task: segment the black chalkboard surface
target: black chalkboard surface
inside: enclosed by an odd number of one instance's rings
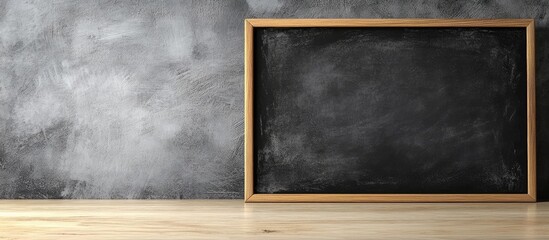
[[[348,27],[256,27],[253,31],[253,121],[253,193],[289,196],[295,194],[397,194],[529,194],[528,160],[527,67],[527,29],[523,27],[354,27]]]

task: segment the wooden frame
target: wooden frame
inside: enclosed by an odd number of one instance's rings
[[[244,134],[245,140],[245,183],[244,196],[245,202],[389,202],[536,202],[536,153],[535,120],[535,52],[534,19],[528,19],[246,19],[244,23],[245,35],[244,57],[245,63],[245,94],[244,98],[245,112],[245,130]],[[526,194],[254,194],[253,123],[253,39],[254,27],[522,27],[526,27],[527,71],[527,167],[528,189]]]

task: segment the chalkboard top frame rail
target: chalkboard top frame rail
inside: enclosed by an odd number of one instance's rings
[[[245,22],[253,27],[526,27],[533,26],[535,20],[531,19],[246,19]]]
[[[535,115],[535,23],[534,19],[244,19],[244,62],[245,68],[244,75],[245,79],[244,90],[244,149],[244,157],[245,161],[244,172],[245,179],[244,190],[244,199],[246,203],[287,202],[303,203],[310,202],[536,202],[536,141],[535,130],[536,126]],[[253,123],[253,34],[255,27],[289,27],[421,27],[524,27],[526,31],[527,111],[527,167],[528,189],[526,194],[258,194],[254,193]]]

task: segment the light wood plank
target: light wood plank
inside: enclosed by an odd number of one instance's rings
[[[530,19],[247,19],[246,21],[255,27],[526,27],[534,20]]]
[[[535,202],[536,200],[528,194],[254,194],[245,201],[248,202],[284,202],[293,203],[316,202],[392,202],[396,203],[409,202]]]
[[[299,238],[314,239],[549,239],[549,203],[520,203],[500,204],[476,203],[454,204],[443,203],[433,204],[360,203],[348,204],[245,204],[240,200],[153,200],[132,201],[116,200],[77,200],[73,201],[57,200],[19,200],[9,201],[0,201],[0,239],[295,239]]]
[[[247,21],[245,21],[245,42],[244,51],[245,79],[244,90],[245,94],[244,99],[244,123],[245,127],[244,132],[244,152],[244,173],[245,177],[244,196],[246,200],[253,194],[253,169],[254,171],[253,164],[253,26]]]

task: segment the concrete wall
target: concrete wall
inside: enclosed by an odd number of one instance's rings
[[[538,162],[539,188],[542,197],[549,197],[549,43],[548,1],[284,1],[280,0],[216,1],[12,1],[0,1],[0,198],[240,198],[243,194],[243,19],[250,18],[535,18],[537,35]]]

